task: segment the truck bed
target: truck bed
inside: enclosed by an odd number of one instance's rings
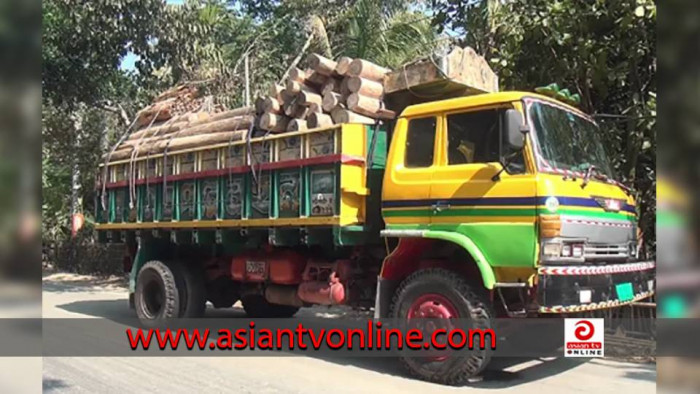
[[[375,239],[382,227],[380,205],[382,179],[387,153],[387,127],[355,124],[343,124],[306,131],[281,133],[252,139],[112,162],[100,168],[97,188],[96,217],[99,240],[103,242],[122,242],[126,238],[145,231],[158,236],[170,236],[174,241],[202,243],[221,242],[222,238],[255,235],[255,239],[275,245],[311,244],[332,242],[337,245],[349,245]]]

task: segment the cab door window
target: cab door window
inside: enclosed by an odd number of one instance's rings
[[[449,165],[501,162],[504,157],[513,153],[503,146],[502,135],[502,120],[505,115],[507,108],[494,108],[447,115],[447,161]],[[522,172],[524,168],[524,161],[521,153],[515,153],[519,156],[514,158],[508,168],[509,172]]]
[[[433,164],[434,158],[434,148],[436,132],[436,126],[437,122],[435,117],[411,119],[408,124],[408,129],[407,131],[404,164],[406,168],[418,168],[429,167]]]

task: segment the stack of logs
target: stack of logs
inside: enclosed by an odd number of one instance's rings
[[[271,132],[299,131],[345,123],[375,124],[378,119],[393,119],[397,115],[392,111],[386,109],[383,99],[384,92],[383,79],[390,70],[363,59],[352,59],[344,56],[335,61],[313,53],[307,60],[309,68],[305,70],[294,68],[290,71],[285,86],[275,85],[271,86],[267,96],[256,100],[256,111],[259,115],[259,128]]]
[[[383,99],[384,93],[384,79],[389,70],[366,60],[343,57],[335,61],[313,53],[308,59],[309,68],[305,70],[295,68],[291,70],[284,86],[275,85],[271,87],[267,97],[257,98],[254,107],[246,107],[220,112],[220,108],[214,108],[214,112],[204,112],[198,89],[190,85],[182,85],[171,89],[158,96],[154,103],[137,114],[136,129],[109,154],[109,160],[120,160],[186,149],[200,146],[237,141],[244,138],[251,126],[269,132],[299,131],[345,123],[375,124],[379,119],[393,119],[396,115],[393,111],[386,109]]]
[[[143,156],[180,150],[205,145],[242,140],[255,120],[253,107],[244,107],[216,113],[201,112],[191,113],[175,117],[161,124],[143,128],[133,133],[119,145],[109,157],[110,160],[121,160],[130,158],[134,155]]]

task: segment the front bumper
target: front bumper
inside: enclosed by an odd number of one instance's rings
[[[602,309],[612,308],[638,301],[654,295],[655,281],[655,263],[651,261],[620,264],[561,266],[547,265],[538,268],[537,302],[540,313],[569,313]]]

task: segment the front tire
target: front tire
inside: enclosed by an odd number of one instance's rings
[[[395,293],[390,310],[390,317],[404,321],[412,318],[427,317],[445,319],[469,319],[469,329],[491,329],[494,313],[484,292],[454,272],[443,269],[436,268],[417,271],[403,281]],[[414,357],[400,356],[400,361],[410,374],[419,379],[447,385],[459,385],[467,383],[469,379],[475,377],[487,366],[491,358],[491,351],[488,346],[483,351],[473,350],[468,357],[452,355],[438,357]]]
[[[155,327],[167,320],[177,318],[180,312],[180,293],[178,287],[178,281],[176,272],[173,268],[160,261],[149,261],[141,269],[137,277],[135,296],[135,307],[137,316],[142,325],[149,327]]]

